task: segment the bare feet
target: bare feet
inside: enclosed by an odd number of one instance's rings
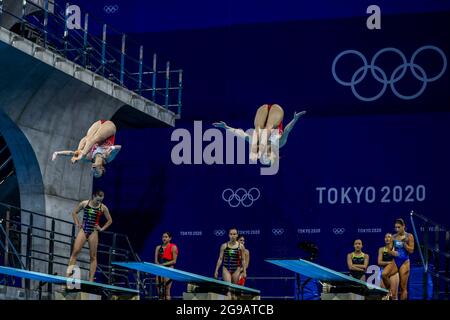
[[[82,152],[81,150],[77,150],[76,152],[75,150],[73,157],[72,156],[71,161],[73,164],[82,159],[83,155],[82,156]]]

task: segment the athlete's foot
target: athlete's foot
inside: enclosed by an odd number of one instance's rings
[[[258,158],[262,158],[267,151],[267,145],[264,143],[260,143],[259,148],[258,154]]]
[[[249,158],[251,163],[256,163],[258,159],[258,153],[256,152],[252,152],[251,151],[250,156]]]
[[[76,150],[74,153],[72,159],[71,157],[71,162],[74,163],[75,163],[83,158],[83,154],[81,150]]]

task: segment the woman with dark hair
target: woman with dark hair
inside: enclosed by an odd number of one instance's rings
[[[248,269],[250,260],[250,253],[248,249],[245,249],[244,252],[245,269],[247,273]],[[238,284],[244,286],[246,281],[246,275],[245,278],[242,274],[243,269],[242,271],[241,269],[241,274],[239,279]],[[243,246],[245,246],[245,238],[243,235],[239,235],[238,240],[239,243]]]
[[[391,233],[387,233],[384,238],[385,246],[379,248],[378,253],[378,266],[384,270],[388,266],[393,263],[394,257],[392,253],[394,249],[393,242],[393,237]],[[390,292],[388,298],[390,297],[393,300],[398,300],[398,295],[399,277],[398,272],[389,278],[390,286]],[[383,280],[380,287],[385,287]]]
[[[362,252],[362,246],[363,248],[362,240],[356,239],[354,242],[354,252],[347,254],[347,263],[351,276],[359,280],[365,281],[365,273],[367,269],[369,262],[369,255]]]
[[[162,236],[162,244],[157,246],[155,250],[155,264],[161,265],[167,267],[174,268],[177,261],[178,255],[178,249],[175,244],[171,243],[172,237],[171,232],[164,232]],[[159,298],[162,300],[170,300],[171,298],[170,292],[172,284],[172,280],[167,278],[161,277],[158,276],[156,279]]]
[[[410,234],[405,232],[406,228],[404,220],[400,218],[395,220],[395,227],[396,233],[393,237],[393,250],[389,252],[394,258],[394,263],[388,265],[383,269],[382,277],[383,283],[386,289],[390,290],[390,278],[397,273],[399,274],[400,288],[400,300],[407,300],[408,295],[407,288],[410,271],[410,264],[409,255],[414,252],[414,237]]]
[[[78,234],[75,240],[67,271],[67,275],[69,278],[72,274],[73,268],[76,263],[77,257],[81,251],[84,244],[88,240],[90,255],[90,266],[89,281],[93,281],[97,266],[97,251],[99,236],[98,238],[98,233],[107,229],[112,223],[112,219],[107,206],[102,203],[104,199],[104,191],[98,190],[92,194],[92,199],[83,201],[79,203],[73,212],[73,217],[75,225],[79,228]],[[99,220],[103,214],[107,220],[103,227],[99,227]],[[79,221],[78,216],[79,211],[83,211],[83,220],[81,225]]]
[[[222,265],[222,277],[224,281],[230,282],[234,284],[238,284],[240,276],[246,277],[245,247],[237,241],[238,236],[238,232],[236,228],[231,228],[229,231],[229,241],[221,245],[219,257],[216,266],[214,277],[218,279],[218,272],[221,265]]]

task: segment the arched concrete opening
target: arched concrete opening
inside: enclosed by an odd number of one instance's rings
[[[20,199],[20,208],[45,214],[45,201],[43,180],[35,152],[32,147],[27,138],[22,131],[0,108],[0,131],[11,153],[15,169]],[[31,225],[30,216],[28,213],[21,214],[22,232],[27,232],[25,225]],[[35,216],[32,222],[33,227],[44,228],[46,223],[44,218]],[[22,235],[20,252],[24,253],[26,249],[26,236]],[[42,250],[44,244],[37,242],[35,248]],[[42,235],[42,232],[36,231],[35,235]],[[10,203],[6,198],[7,203],[14,205],[14,203]]]

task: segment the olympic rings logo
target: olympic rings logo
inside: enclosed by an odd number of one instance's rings
[[[119,9],[119,5],[105,5],[103,9],[105,13],[110,14],[116,13]]]
[[[385,93],[389,84],[393,93],[399,98],[405,100],[411,100],[420,96],[426,89],[428,83],[438,80],[445,73],[447,66],[447,60],[443,51],[439,48],[431,45],[421,47],[414,52],[409,62],[407,60],[404,54],[398,49],[389,47],[379,50],[373,57],[369,65],[366,58],[361,52],[354,50],[346,50],[337,55],[332,64],[332,73],[335,80],[341,85],[350,87],[355,97],[362,101],[368,102],[377,100]],[[426,72],[421,66],[415,63],[417,56],[425,50],[437,52],[441,57],[443,64],[439,73],[431,77]],[[344,81],[336,74],[336,65],[341,58],[347,55],[355,55],[362,60],[363,66],[357,69],[353,74],[350,81]],[[372,77],[377,81],[383,85],[380,92],[372,97],[364,97],[356,90],[356,86],[365,79],[368,70],[370,70]],[[396,83],[404,77],[409,68],[413,76],[418,80],[422,82],[420,89],[414,94],[410,95],[401,94],[396,87]],[[385,71],[375,64],[377,60],[385,52],[391,52],[397,54],[401,59],[403,63],[396,67],[389,77]]]
[[[226,231],[222,229],[218,229],[220,230],[214,230],[214,232],[213,232],[215,236],[220,237],[224,236]]]
[[[254,202],[260,198],[260,193],[259,189],[254,187],[248,190],[244,189],[245,188],[240,188],[235,191],[229,188],[225,189],[222,194],[222,199],[229,204],[230,207],[235,208],[241,205],[244,207],[248,207],[252,206]]]
[[[282,236],[280,235],[284,234],[284,229],[282,228],[278,229],[272,229],[272,231],[273,235],[278,236]]]
[[[333,228],[333,233],[336,235],[341,235],[345,232],[345,228]]]

